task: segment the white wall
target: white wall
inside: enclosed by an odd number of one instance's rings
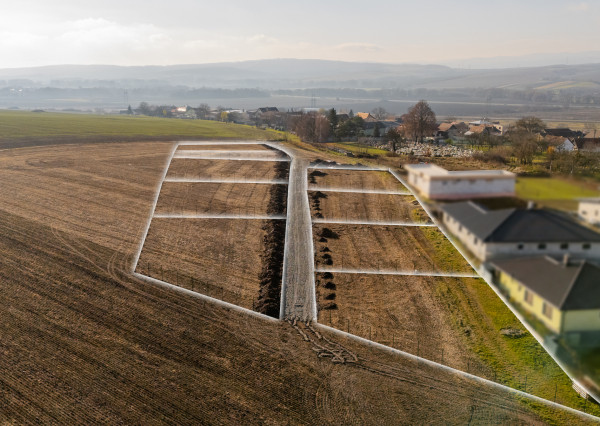
[[[583,220],[591,224],[600,224],[600,203],[596,203],[581,201],[579,204],[578,213],[579,217]]]
[[[472,178],[464,179],[460,179],[432,179],[429,188],[428,198],[434,199],[447,198],[468,198],[473,195],[485,195],[489,196],[500,195],[506,196],[515,194],[515,179],[509,179],[505,178],[501,179],[487,178]]]
[[[600,243],[589,243],[590,249],[583,249],[584,243],[568,243],[568,248],[565,249],[561,248],[561,243],[546,243],[546,247],[542,249],[538,248],[538,243],[485,243],[468,231],[466,227],[462,226],[448,215],[444,213],[443,222],[447,229],[460,240],[463,245],[477,257],[480,261],[486,261],[497,258],[501,258],[521,256],[546,255],[559,256],[567,254],[576,258],[600,258]]]

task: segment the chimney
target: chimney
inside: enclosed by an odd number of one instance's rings
[[[535,202],[531,200],[530,199],[527,203],[527,210],[531,210],[535,208]]]
[[[565,267],[569,266],[570,255],[567,253],[566,253],[563,255],[562,266]]]

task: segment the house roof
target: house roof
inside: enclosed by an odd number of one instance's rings
[[[355,115],[363,119],[363,120],[372,119],[374,119],[373,118],[370,113],[366,112],[357,112]]]
[[[438,126],[438,130],[444,132],[449,130],[454,127],[454,123],[442,123]]]
[[[492,266],[504,272],[561,310],[575,310],[600,309],[600,267],[587,261],[570,261],[564,262],[548,256],[530,258],[516,258],[493,261]]]
[[[568,128],[556,128],[554,129],[544,129],[543,133],[546,135],[554,136],[558,136],[568,138],[578,138],[583,136],[583,133],[580,131],[574,131]]]
[[[483,241],[500,243],[517,242],[600,242],[600,235],[592,230],[579,224],[563,214],[543,209],[530,209],[524,210],[514,209],[488,210],[468,200],[468,202],[449,204],[442,207],[443,211],[457,220],[466,228]]]

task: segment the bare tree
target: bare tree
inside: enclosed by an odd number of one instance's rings
[[[389,114],[387,110],[386,110],[382,107],[376,107],[371,111],[371,115],[376,119],[378,120],[382,120],[386,118]]]
[[[545,122],[539,118],[534,116],[527,116],[520,119],[515,123],[515,127],[526,131],[531,134],[538,134],[542,132],[546,127]]]
[[[535,136],[523,129],[514,131],[510,135],[510,139],[512,144],[514,155],[521,164],[532,164],[538,145],[536,141]]]
[[[437,121],[435,113],[431,109],[425,100],[421,100],[411,108],[409,110],[403,117],[405,127],[410,135],[412,135],[415,141],[423,141],[425,136],[432,135],[437,128]]]
[[[205,103],[201,103],[196,109],[196,113],[198,117],[198,118],[202,119],[206,119],[206,118],[210,112],[210,106]]]
[[[404,139],[404,134],[397,128],[391,128],[384,134],[384,140],[388,142],[390,145],[392,152],[396,152],[399,146],[403,145]]]

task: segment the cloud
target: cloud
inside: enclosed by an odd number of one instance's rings
[[[355,42],[356,43],[345,43],[334,46],[334,49],[347,51],[364,52],[380,52],[384,50],[383,48],[375,44]]]
[[[585,2],[581,2],[577,4],[573,3],[568,6],[568,10],[574,12],[584,12],[589,10],[589,3]]]

